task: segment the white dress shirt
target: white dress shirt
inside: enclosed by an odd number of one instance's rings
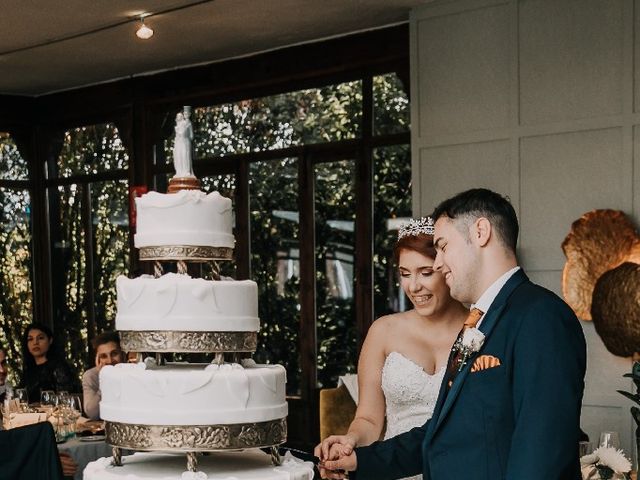
[[[517,266],[502,274],[492,285],[490,285],[480,297],[477,302],[471,305],[470,309],[477,308],[486,313],[488,311],[496,297],[509,278],[521,268]],[[485,317],[483,316],[475,327],[479,327]]]

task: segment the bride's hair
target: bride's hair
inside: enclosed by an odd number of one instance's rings
[[[435,259],[436,255],[436,251],[433,242],[433,236],[431,235],[421,233],[416,235],[408,235],[401,238],[395,244],[393,251],[393,256],[395,264],[398,265],[400,254],[402,250],[412,250],[432,259]]]

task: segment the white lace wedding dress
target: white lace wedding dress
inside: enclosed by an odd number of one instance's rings
[[[382,388],[386,403],[386,426],[385,439],[393,437],[423,424],[432,416],[445,371],[444,367],[432,375],[425,372],[422,367],[398,352],[391,352],[386,359],[382,371]],[[422,474],[409,479],[418,480],[422,479]]]

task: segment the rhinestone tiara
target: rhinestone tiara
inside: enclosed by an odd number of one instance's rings
[[[419,219],[411,219],[407,224],[403,224],[399,229],[398,234],[398,240],[408,236],[416,236],[421,234],[432,235],[434,234],[434,222],[433,218],[429,217],[422,217]]]

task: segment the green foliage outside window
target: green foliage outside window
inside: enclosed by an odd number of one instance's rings
[[[195,109],[192,121],[194,125],[194,145],[196,158],[213,157],[233,153],[242,153],[285,148],[293,146],[315,143],[337,141],[360,136],[360,128],[362,113],[361,82],[357,81],[315,89],[304,90],[217,106],[200,108]]]
[[[0,179],[7,180],[28,180],[28,166],[26,161],[22,158],[14,141],[11,137],[9,133],[4,132],[0,132]]]
[[[116,310],[116,279],[118,275],[128,273],[129,264],[128,183],[125,179],[71,184],[50,188],[52,235],[53,318],[56,340],[62,342],[70,362],[79,376],[94,361],[88,357],[88,320],[93,314],[96,333],[114,329]],[[116,170],[128,167],[128,156],[113,124],[102,124],[78,128],[65,132],[63,145],[57,161],[60,176],[82,173],[95,174],[108,170]],[[90,270],[89,261],[93,272],[93,292],[88,292]],[[87,257],[88,244],[92,247]],[[87,211],[86,198],[90,203]]]
[[[124,169],[128,168],[128,156],[116,128],[111,124],[99,124],[76,128],[65,132],[62,148],[57,160],[57,177],[64,177],[83,174],[90,175],[108,171]]]
[[[11,380],[15,381],[22,364],[21,359],[20,340],[24,326],[30,323],[32,319],[31,249],[30,208],[30,198],[27,190],[14,190],[0,187],[0,293],[0,325],[2,329],[0,333],[0,341],[8,350],[7,354],[11,371]]]
[[[299,393],[301,372],[298,343],[300,309],[299,298],[299,229],[298,194],[298,168],[296,159],[283,159],[252,163],[250,169],[251,274],[259,289],[259,314],[261,321],[258,348],[254,357],[259,362],[283,364],[288,372],[287,392],[294,395]]]
[[[412,216],[411,203],[411,186],[410,151],[408,145],[395,145],[374,150],[374,210],[373,221],[374,243],[373,253],[374,297],[374,318],[402,310],[404,295],[400,289],[397,271],[397,266],[393,264],[393,248],[397,240],[397,230],[388,228],[389,219],[406,218]]]
[[[316,277],[316,283],[317,373],[318,387],[333,387],[337,384],[338,376],[348,372],[354,372],[357,359],[354,288],[355,240],[355,163],[351,160],[317,164],[315,170]]]
[[[23,328],[32,321],[32,287],[31,220],[30,216],[31,206],[29,191],[25,189],[0,187],[0,333],[0,343],[7,348],[8,362],[10,366],[10,381],[15,384],[21,364],[20,340]],[[0,132],[0,179],[15,180],[28,180],[28,165],[21,155],[14,141],[8,133]]]

